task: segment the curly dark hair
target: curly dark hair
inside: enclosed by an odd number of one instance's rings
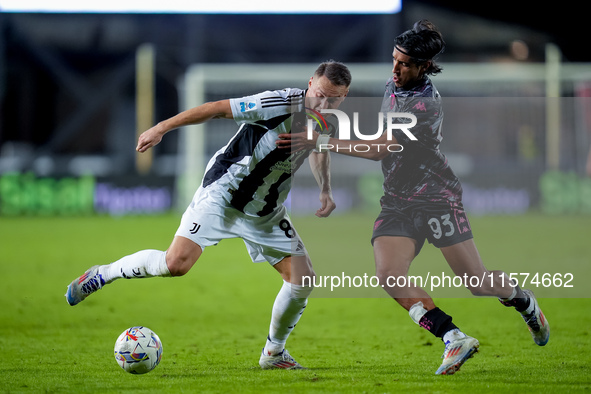
[[[442,35],[433,23],[427,20],[420,20],[414,24],[412,29],[408,30],[396,37],[395,42],[395,48],[412,58],[415,64],[420,65],[430,61],[430,66],[426,69],[425,74],[429,75],[433,75],[441,72],[443,68],[435,63],[434,58],[443,52],[445,48],[445,42]]]

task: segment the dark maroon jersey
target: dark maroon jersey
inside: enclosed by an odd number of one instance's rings
[[[397,201],[444,202],[456,203],[461,201],[462,191],[460,182],[448,164],[447,159],[440,151],[439,147],[442,139],[441,129],[444,115],[441,101],[441,97],[429,78],[425,76],[417,85],[408,90],[396,87],[391,77],[386,85],[382,112],[389,112],[412,113],[417,117],[417,124],[408,130],[418,139],[414,142],[401,130],[393,130],[393,137],[404,147],[402,152],[391,153],[382,160],[382,169],[384,176],[384,190],[385,194],[381,201],[383,205],[396,204]],[[399,123],[403,123],[408,118],[403,118]]]

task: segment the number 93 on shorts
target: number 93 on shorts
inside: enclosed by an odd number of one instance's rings
[[[416,254],[418,254],[425,240],[439,248],[453,245],[464,241],[473,238],[470,225],[468,219],[461,203],[448,204],[444,203],[420,203],[415,202],[394,206],[383,206],[374,224],[372,243],[375,238],[382,236],[400,236],[407,237],[417,240]]]

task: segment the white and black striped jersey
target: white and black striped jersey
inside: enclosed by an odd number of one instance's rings
[[[290,176],[302,163],[309,152],[301,152],[293,155],[289,149],[280,149],[275,146],[280,133],[291,133],[292,125],[299,124],[298,116],[305,116],[305,90],[294,88],[287,88],[279,91],[267,91],[254,95],[230,100],[234,120],[240,125],[239,130],[224,147],[217,151],[207,165],[201,188],[212,188],[222,195],[230,205],[250,216],[264,216],[270,213],[286,200],[291,186]]]

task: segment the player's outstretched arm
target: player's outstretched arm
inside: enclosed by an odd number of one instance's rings
[[[204,123],[212,119],[221,118],[229,119],[233,118],[229,100],[220,100],[222,101],[209,102],[182,112],[172,117],[157,124],[140,135],[136,149],[139,152],[145,152],[150,148],[158,144],[166,133],[174,129],[188,125]]]

